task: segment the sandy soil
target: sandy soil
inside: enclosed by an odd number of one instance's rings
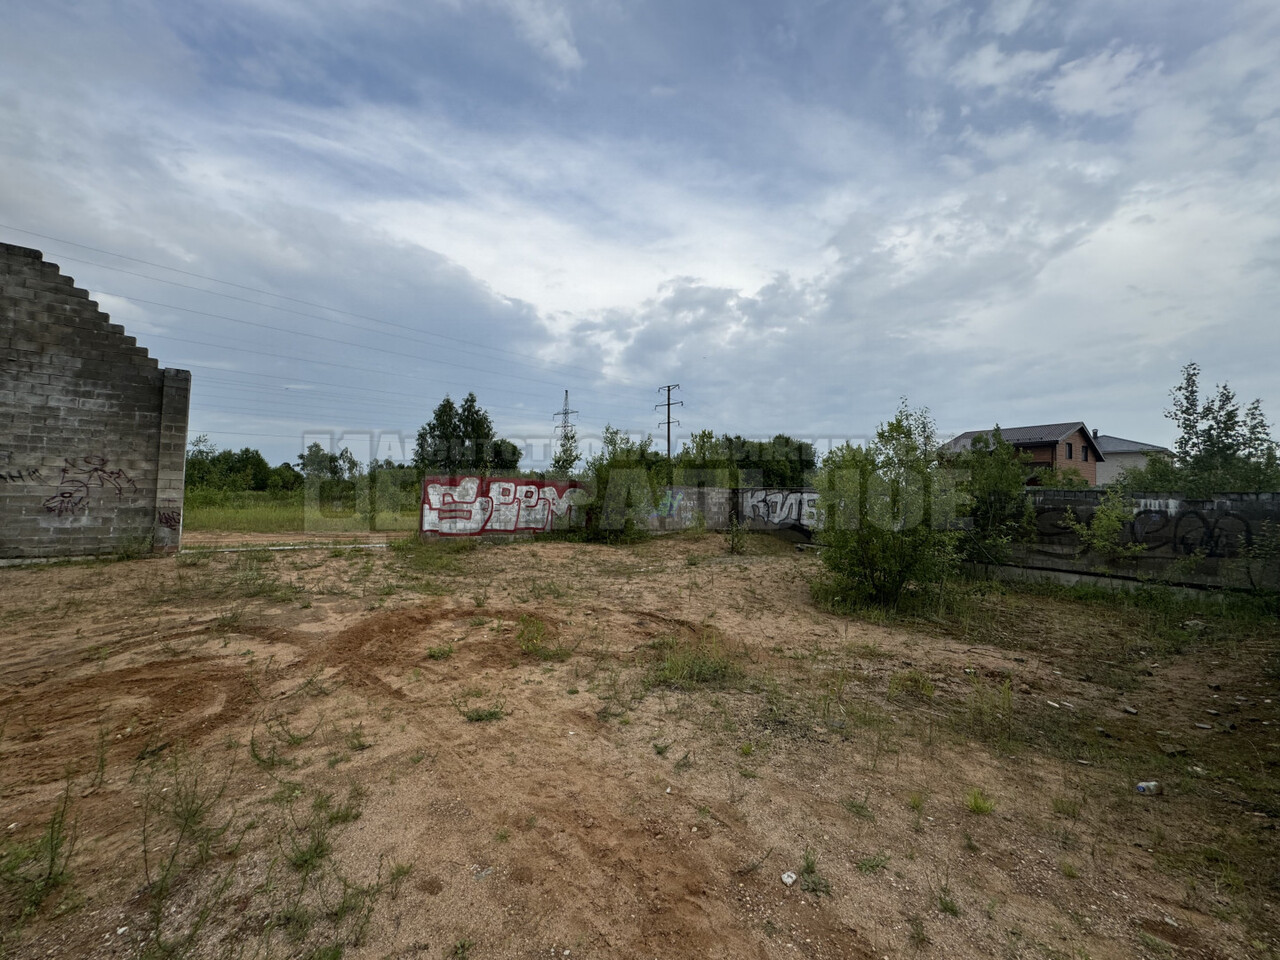
[[[547,958],[1214,957],[1276,956],[1276,885],[1243,888],[1218,858],[1196,854],[1224,833],[1275,858],[1275,814],[1212,776],[1215,743],[1247,735],[1260,768],[1275,769],[1279,718],[1272,646],[1229,640],[1142,665],[1138,684],[1102,683],[1110,664],[1083,662],[1050,622],[1023,624],[1030,638],[1009,643],[974,623],[973,636],[852,621],[817,610],[808,594],[817,559],[759,538],[742,558],[715,535],[616,548],[552,543],[489,544],[469,553],[319,549],[0,569],[0,812],[9,882],[0,957],[246,956]],[[986,720],[1086,729],[1078,757],[970,735],[961,720],[982,708]],[[50,860],[66,877],[22,916],[20,872],[29,886],[59,798],[67,796],[66,844]],[[672,651],[700,651],[732,665],[727,681],[681,690],[654,683],[655,671]],[[1163,796],[1138,797],[1133,785],[1149,769],[1168,783]],[[1141,744],[1156,760],[1138,767],[1115,744]],[[973,812],[972,790],[992,800],[991,812]]]

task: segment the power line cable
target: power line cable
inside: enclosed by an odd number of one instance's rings
[[[297,356],[239,346],[234,346],[174,336],[166,333],[152,332],[147,336],[186,344],[202,346],[278,359],[283,359],[291,362],[315,364],[360,372],[377,374],[382,377],[393,377],[421,382],[420,375],[394,372],[382,369],[310,358],[301,358]],[[438,380],[442,384],[467,388],[465,384],[460,384],[455,381]],[[493,392],[510,394],[514,392],[495,388]],[[412,400],[421,400],[420,394],[410,394]],[[280,377],[286,380],[303,378]],[[516,394],[520,396],[532,396],[528,394]]]
[[[135,257],[0,223],[0,228],[14,231],[168,271],[213,283],[220,284],[301,305],[325,310],[347,316],[437,338],[471,347],[479,347],[499,354],[517,358],[517,362],[529,363],[520,353],[476,344],[470,340],[422,330],[408,325],[266,290],[161,264]],[[271,304],[267,304],[162,278],[150,276],[64,254],[54,253],[60,258],[192,290],[325,322],[343,323],[331,318],[319,317]],[[544,361],[551,365],[596,374],[594,369],[553,361]],[[635,381],[617,376],[618,381],[625,384],[637,385]]]

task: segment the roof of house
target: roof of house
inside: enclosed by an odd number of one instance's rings
[[[1163,446],[1130,440],[1110,435],[1094,434],[1094,439],[1099,449],[1105,454],[1136,453],[1151,453],[1156,452],[1172,455],[1173,451]]]
[[[1105,459],[1105,453],[1093,439],[1084,423],[1080,421],[1006,428],[999,427],[1003,439],[1016,447],[1056,444],[1068,438],[1078,431],[1082,431],[1099,454],[1101,459]],[[967,451],[970,447],[973,439],[981,434],[990,435],[994,429],[966,431],[944,445],[945,451],[957,453]]]

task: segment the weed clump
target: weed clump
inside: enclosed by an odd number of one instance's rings
[[[723,686],[741,677],[742,671],[734,656],[727,650],[723,642],[713,634],[708,632],[692,640],[669,638],[659,641],[655,645],[663,654],[653,674],[653,685],[685,690],[706,686]]]
[[[805,848],[799,880],[802,889],[816,895],[829,895],[831,891],[830,881],[817,871],[817,854],[810,848]]]
[[[34,843],[26,844],[5,841],[0,846],[0,891],[15,898],[19,920],[35,913],[52,893],[70,882],[69,866],[76,839],[76,824],[68,819],[71,808],[70,781],[55,805],[43,833]]]
[[[542,619],[526,614],[521,614],[516,639],[522,653],[547,662],[561,662],[568,659],[572,654],[574,649],[560,644],[552,645],[548,643],[548,626]]]
[[[930,700],[935,694],[935,684],[918,668],[912,668],[908,670],[897,672],[890,678],[889,687],[890,696],[903,696],[923,700]]]
[[[975,788],[966,795],[965,806],[970,812],[976,815],[985,815],[991,813],[995,808],[995,802],[986,796],[981,789]]]

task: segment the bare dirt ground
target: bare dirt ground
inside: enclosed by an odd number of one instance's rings
[[[991,587],[958,620],[873,623],[828,614],[809,599],[818,560],[761,537],[733,556],[724,538],[707,534],[616,548],[564,543],[438,544],[408,549],[184,554],[175,558],[0,569],[0,957],[456,957],[467,958],[1276,957],[1280,675],[1276,624],[1236,624],[1211,612],[1162,632],[1139,610]],[[1144,798],[1133,787],[1142,779],[1161,780],[1165,793]]]

